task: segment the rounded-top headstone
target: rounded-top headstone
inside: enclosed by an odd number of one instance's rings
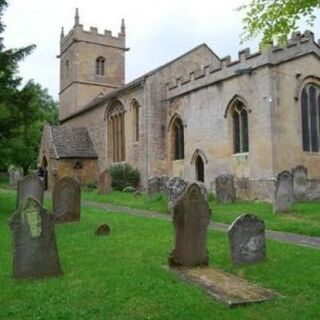
[[[99,236],[104,236],[109,235],[111,231],[109,226],[107,224],[103,224],[98,227],[97,228],[95,232],[96,235]]]
[[[291,170],[293,178],[293,196],[296,201],[302,201],[306,200],[307,187],[308,181],[308,172],[307,168],[301,165],[298,165]]]
[[[228,230],[229,242],[231,252],[231,256],[234,263],[241,264],[254,263],[263,261],[266,257],[265,234],[265,225],[263,221],[256,216],[251,214],[247,214],[238,217],[231,225]]]
[[[68,176],[65,176],[55,183],[52,194],[53,206],[53,214],[57,223],[69,222],[76,221],[80,221],[81,197],[81,193],[80,184],[74,179]]]
[[[17,208],[19,208],[24,202],[27,197],[32,197],[36,198],[39,202],[39,203],[43,204],[44,190],[43,182],[40,179],[40,178],[34,175],[29,175],[22,178],[22,179],[18,181],[17,192]]]
[[[275,212],[284,213],[289,211],[293,204],[293,178],[291,172],[284,170],[277,175],[277,177],[275,185],[275,191],[273,207],[273,211]]]
[[[234,180],[233,175],[229,174],[222,174],[218,176],[217,176],[215,180],[216,184],[216,198],[217,202],[228,204],[226,203],[232,203],[235,201],[236,197],[236,191],[234,185]]]

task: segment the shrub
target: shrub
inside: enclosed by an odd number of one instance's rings
[[[132,193],[136,191],[136,189],[132,186],[128,186],[126,187],[122,190],[123,192]]]
[[[93,182],[92,182],[88,184],[83,187],[83,191],[87,192],[91,192],[97,189],[97,183]]]
[[[115,190],[119,191],[123,191],[123,189],[130,186],[131,187],[137,188],[140,182],[140,175],[138,170],[133,168],[128,164],[124,164],[120,163],[122,164],[116,164],[111,166],[110,168],[110,172],[112,179],[112,188]]]

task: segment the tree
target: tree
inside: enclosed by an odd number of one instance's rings
[[[316,18],[315,13],[314,15],[315,10],[320,8],[320,0],[250,0],[249,4],[240,7],[239,10],[246,12],[243,20],[244,26],[244,32],[242,36],[242,42],[262,34],[262,45],[267,46],[275,42],[282,45],[287,42],[289,35],[292,31],[297,31],[299,21],[305,21],[309,26],[313,26],[313,23]]]
[[[3,13],[7,5],[7,0],[0,0],[0,170],[5,170],[11,164],[22,166],[26,172],[30,165],[35,164],[38,146],[41,136],[41,130],[45,122],[53,123],[57,123],[57,103],[50,97],[45,89],[31,81],[21,88],[21,83],[22,79],[18,75],[18,63],[22,60],[34,50],[35,46],[31,45],[23,48],[15,49],[5,49],[1,35],[5,29],[2,20]]]

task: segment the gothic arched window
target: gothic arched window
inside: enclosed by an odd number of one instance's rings
[[[233,131],[233,145],[234,153],[240,153],[247,152],[249,151],[249,147],[248,124],[248,113],[245,106],[241,101],[237,100],[234,104],[232,109]]]
[[[316,84],[310,83],[303,88],[301,95],[301,109],[302,131],[302,137],[303,151],[315,152],[319,152],[320,136],[319,132],[320,130],[319,126],[320,116],[320,88]]]
[[[139,141],[139,109],[140,107],[136,100],[134,100],[132,104],[132,115],[133,125],[132,123],[133,131],[133,137],[135,142]]]
[[[105,73],[105,58],[103,57],[98,57],[96,60],[96,75],[104,75]]]
[[[184,159],[184,127],[181,119],[177,117],[172,125],[173,135],[173,159],[175,160]]]
[[[125,116],[124,108],[121,102],[117,101],[109,107],[107,115],[108,120],[107,124],[108,132],[108,152],[110,156],[110,160],[114,162],[125,161],[125,120],[124,116]]]

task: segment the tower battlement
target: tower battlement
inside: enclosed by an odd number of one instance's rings
[[[118,48],[126,50],[125,38],[126,38],[125,32],[125,28],[124,19],[122,19],[120,31],[116,36],[113,35],[111,30],[106,30],[102,33],[98,33],[98,28],[90,26],[90,30],[85,30],[83,25],[80,22],[79,15],[77,9],[75,17],[75,23],[72,29],[65,35],[63,29],[62,30],[60,38],[60,55],[74,42],[87,42],[107,46]]]

